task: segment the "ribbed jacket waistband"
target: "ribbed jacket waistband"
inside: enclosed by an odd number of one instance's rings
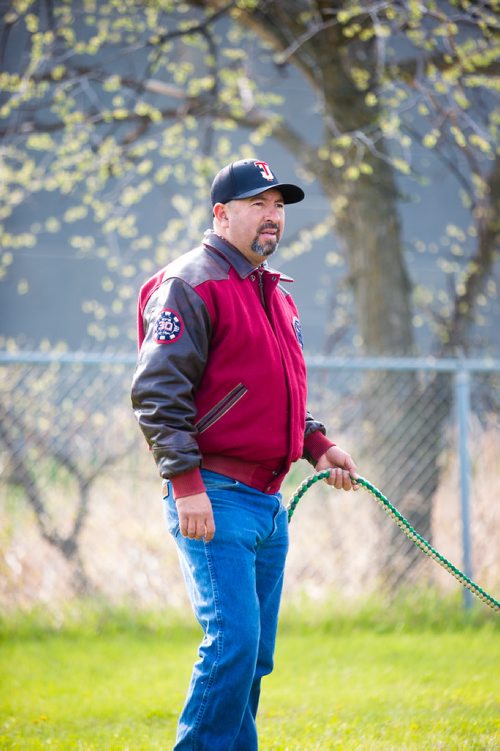
[[[274,494],[278,492],[287,470],[282,468],[281,470],[272,470],[263,466],[258,463],[247,462],[238,458],[231,457],[220,455],[209,454],[203,456],[201,466],[205,469],[230,477],[263,492],[270,494]]]

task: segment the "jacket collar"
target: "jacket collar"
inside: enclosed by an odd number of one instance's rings
[[[227,261],[231,264],[241,278],[245,280],[257,267],[252,264],[236,247],[211,230],[206,230],[202,244],[209,247],[225,257]],[[280,276],[280,281],[293,282],[292,278],[268,266],[267,262],[264,261],[261,265],[266,271]]]

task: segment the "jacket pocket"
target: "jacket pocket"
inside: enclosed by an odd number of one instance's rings
[[[241,382],[227,394],[198,421],[195,426],[199,434],[204,432],[224,416],[230,409],[234,407],[241,398],[247,393],[248,390]]]

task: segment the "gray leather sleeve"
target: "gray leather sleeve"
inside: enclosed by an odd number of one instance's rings
[[[313,417],[308,410],[306,413],[305,430],[304,435],[305,439],[309,434],[319,430],[323,435],[326,435],[326,429],[323,423],[319,422]],[[315,465],[315,461],[308,451],[304,450],[303,457],[301,457],[305,459],[314,466]]]
[[[200,466],[201,459],[196,438],[194,392],[199,384],[206,365],[211,332],[211,324],[209,314],[202,299],[189,285],[177,278],[166,280],[148,302],[145,312],[145,323],[146,336],[139,354],[138,364],[133,378],[131,395],[133,408],[140,427],[152,451],[162,477],[169,478]],[[175,311],[182,320],[183,328],[182,333],[176,340],[166,343],[156,343],[155,338],[155,325],[163,309]]]
[[[309,434],[318,430],[326,436],[326,429],[323,423],[319,422],[313,417],[309,411],[306,412],[305,431],[304,435],[306,438]]]

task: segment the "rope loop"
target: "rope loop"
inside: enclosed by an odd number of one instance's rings
[[[409,522],[398,510],[381,492],[364,477],[350,478],[366,489],[375,499],[383,509],[409,539],[423,552],[439,564],[484,603],[496,611],[500,611],[500,602],[475,583],[441,554],[424,538],[413,528]],[[331,470],[324,470],[306,478],[297,489],[287,504],[288,520],[290,522],[296,507],[303,496],[313,485],[320,480],[328,478]]]

